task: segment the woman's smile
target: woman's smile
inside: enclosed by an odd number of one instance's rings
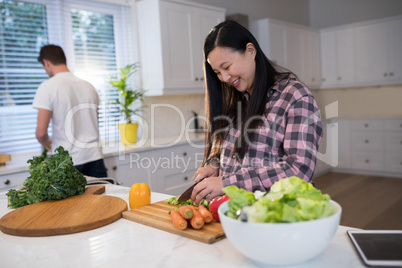
[[[241,53],[230,48],[217,46],[209,53],[208,58],[208,62],[220,80],[236,88],[238,91],[243,92],[247,91],[251,94],[254,85],[255,69],[255,46],[249,43],[244,53]]]

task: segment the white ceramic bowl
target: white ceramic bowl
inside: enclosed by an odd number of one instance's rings
[[[238,251],[255,262],[270,265],[296,265],[307,261],[317,256],[326,249],[333,237],[338,227],[342,210],[339,204],[332,200],[330,202],[335,212],[334,214],[328,217],[320,219],[308,221],[291,223],[255,223],[243,222],[228,217],[224,214],[228,209],[228,202],[223,203],[219,208],[218,212],[223,229],[228,239]]]

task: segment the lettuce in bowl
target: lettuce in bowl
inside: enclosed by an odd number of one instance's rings
[[[268,193],[262,196],[260,192],[253,193],[237,187],[233,185],[223,188],[223,192],[231,198],[228,202],[229,210],[226,215],[236,219],[241,218],[242,220],[246,219],[250,222],[283,223],[306,221],[322,218],[332,215],[334,212],[330,202],[330,196],[327,194],[322,194],[322,192],[311,184],[295,176],[283,179],[274,183]]]

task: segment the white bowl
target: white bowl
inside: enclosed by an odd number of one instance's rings
[[[316,257],[326,249],[333,237],[338,227],[342,210],[339,204],[332,200],[330,202],[335,212],[331,216],[324,218],[315,220],[291,223],[255,223],[243,222],[228,217],[224,214],[228,209],[228,201],[224,203],[219,207],[218,212],[223,229],[228,239],[238,251],[242,253],[247,257],[258,263],[273,265],[295,265],[300,264]]]

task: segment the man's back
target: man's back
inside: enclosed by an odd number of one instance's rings
[[[72,154],[74,164],[76,165],[100,159],[102,156],[99,146],[99,136],[97,110],[100,100],[95,88],[89,83],[75,76],[69,72],[62,72],[55,75],[40,85],[37,91],[33,104],[33,108],[40,108],[52,111],[52,149],[56,148],[61,145]]]

